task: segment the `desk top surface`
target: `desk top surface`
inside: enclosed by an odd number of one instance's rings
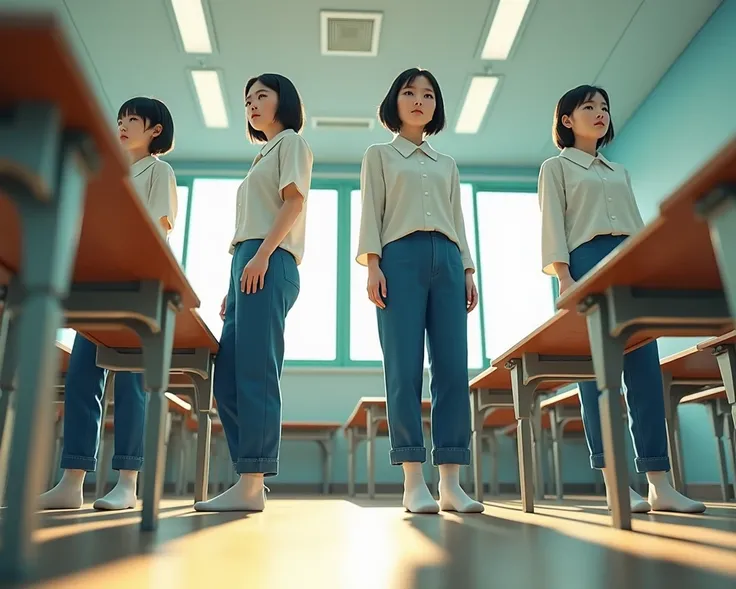
[[[199,301],[170,250],[136,194],[128,178],[128,167],[121,149],[112,132],[115,123],[104,116],[78,66],[58,23],[50,16],[25,16],[0,13],[0,53],[13,58],[0,60],[0,107],[7,107],[33,101],[51,102],[58,107],[64,128],[83,131],[92,139],[99,161],[99,169],[92,173],[87,187],[82,227],[73,277],[74,282],[120,282],[152,279],[164,281],[166,291],[178,292],[186,309],[198,307]],[[0,263],[12,273],[18,273],[21,263],[21,233],[17,209],[9,199],[0,197]],[[0,161],[0,169],[13,173],[14,161]]]

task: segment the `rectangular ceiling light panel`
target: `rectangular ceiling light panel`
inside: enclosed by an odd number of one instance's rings
[[[499,0],[498,6],[494,16],[480,57],[485,60],[503,60],[507,59],[517,37],[521,25],[531,0]]]

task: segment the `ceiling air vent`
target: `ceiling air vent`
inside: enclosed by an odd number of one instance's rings
[[[321,11],[321,54],[326,55],[351,56],[376,56],[378,52],[378,46],[382,17],[382,13],[372,12],[349,12]]]
[[[312,117],[312,125],[314,129],[337,130],[372,130],[375,121],[371,118],[358,118],[336,117]]]

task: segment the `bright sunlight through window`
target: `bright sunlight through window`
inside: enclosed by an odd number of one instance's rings
[[[336,356],[337,194],[336,190],[311,190],[308,199],[305,253],[303,263],[299,266],[301,287],[299,296],[287,319],[285,342],[285,359],[290,360],[333,360]],[[218,339],[223,329],[219,314],[221,302],[228,289],[232,256],[228,252],[233,233],[237,190],[242,180],[222,179],[198,179],[194,181],[187,261],[187,275],[201,300],[200,314]]]
[[[483,305],[486,351],[489,359],[496,358],[548,319],[554,313],[551,280],[541,272],[541,221],[536,193],[477,192],[480,239],[480,249],[483,283]]]

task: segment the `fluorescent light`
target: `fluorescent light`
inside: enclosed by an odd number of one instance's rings
[[[202,4],[202,0],[171,0],[173,10],[185,51],[188,53],[212,53],[212,46]]]
[[[500,0],[492,22],[481,56],[484,60],[503,60],[507,59],[513,45],[530,2],[530,0]]]
[[[228,118],[219,77],[219,73],[215,70],[191,70],[192,77],[204,120],[206,126],[212,128],[225,128],[229,126]]]
[[[462,109],[455,128],[456,133],[463,133],[472,134],[477,133],[481,125],[491,98],[498,82],[498,78],[490,76],[475,76],[471,81]]]

